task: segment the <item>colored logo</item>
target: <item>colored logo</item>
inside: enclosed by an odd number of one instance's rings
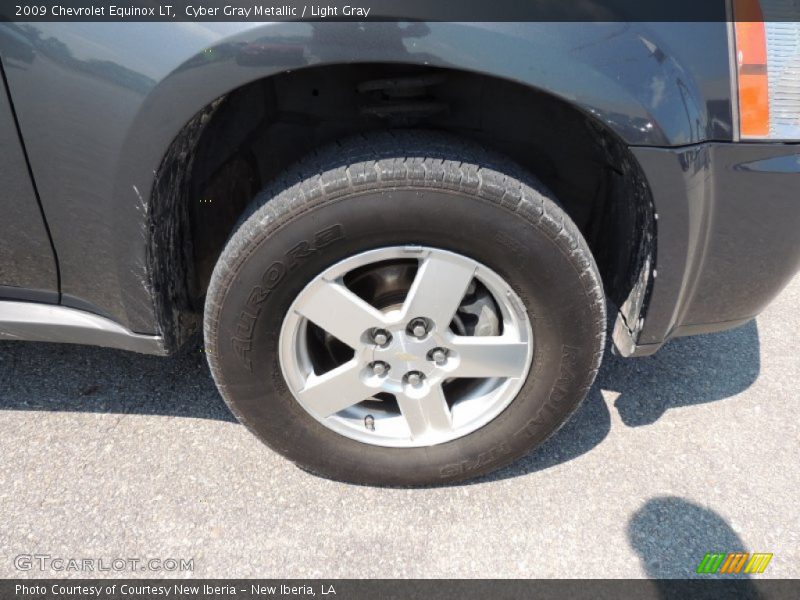
[[[773,556],[773,553],[755,553],[751,554],[742,552],[734,553],[707,553],[697,567],[696,572],[703,574],[759,574],[764,572]]]

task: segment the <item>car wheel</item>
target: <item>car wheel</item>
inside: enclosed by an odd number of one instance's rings
[[[310,472],[355,483],[410,486],[452,482],[485,474],[524,455],[554,432],[578,406],[592,384],[601,360],[605,331],[605,302],[595,262],[580,232],[544,186],[512,162],[477,145],[437,133],[406,131],[355,136],[312,154],[257,196],[222,252],[208,290],[205,313],[206,352],[220,392],[239,420],[271,447]]]

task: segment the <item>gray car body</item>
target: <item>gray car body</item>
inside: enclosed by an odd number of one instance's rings
[[[788,143],[740,143],[731,63],[730,28],[726,23],[432,23],[421,28],[404,23],[285,23],[72,23],[0,24],[0,46],[6,91],[0,98],[0,130],[5,140],[0,187],[0,337],[81,342],[155,353],[175,350],[164,342],[169,325],[158,312],[158,291],[149,254],[157,174],[172,143],[193,116],[216,99],[248,83],[283,72],[316,66],[365,62],[428,65],[487,74],[535,88],[569,103],[615,134],[630,149],[646,177],[659,222],[647,283],[647,301],[618,321],[613,339],[625,355],[652,353],[672,336],[727,328],[752,318],[778,293],[800,265],[800,203],[792,189],[798,180],[800,148]],[[243,54],[268,43],[286,48],[279,59],[242,60]]]

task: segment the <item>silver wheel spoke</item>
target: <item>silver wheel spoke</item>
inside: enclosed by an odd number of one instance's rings
[[[453,336],[451,341],[453,350],[458,354],[459,360],[458,366],[450,373],[454,377],[475,378],[500,377],[520,378],[526,370],[528,358],[528,344],[524,342],[512,341],[502,337],[493,337]]]
[[[431,385],[429,393],[421,397],[412,396],[404,393],[397,395],[397,400],[400,410],[408,425],[413,439],[418,439],[434,433],[449,432],[452,428],[452,420],[450,411],[440,384]]]
[[[362,401],[371,396],[374,391],[364,384],[359,375],[360,367],[356,360],[352,360],[320,376],[313,375],[308,378],[305,386],[298,394],[301,400],[323,416],[327,417]]]
[[[430,319],[443,331],[447,330],[458,308],[475,273],[476,265],[467,259],[455,261],[443,256],[430,256],[423,260],[404,304],[403,313],[406,318],[425,316]]]
[[[301,295],[302,301],[295,306],[295,311],[346,344],[354,348],[359,348],[364,332],[374,327],[381,327],[386,322],[380,312],[339,283],[320,280]]]

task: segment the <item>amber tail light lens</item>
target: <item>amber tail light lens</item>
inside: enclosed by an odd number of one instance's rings
[[[744,138],[793,140],[800,139],[800,26],[796,9],[791,0],[732,0],[734,24],[739,110],[740,137]]]
[[[740,119],[740,135],[744,137],[767,137],[769,133],[769,98],[766,39],[762,12],[757,0],[734,0],[734,9],[736,44],[736,55],[738,78],[738,88]]]

